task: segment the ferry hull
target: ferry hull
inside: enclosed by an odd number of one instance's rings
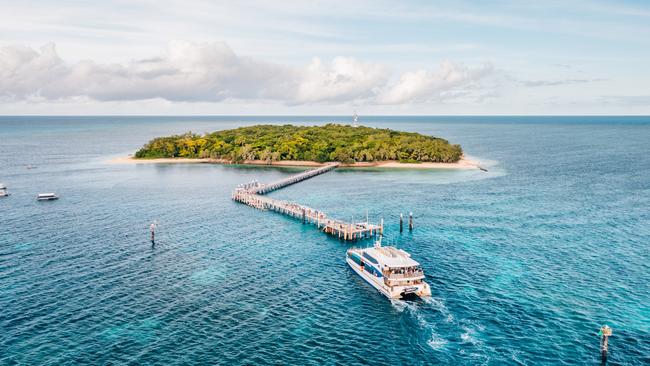
[[[389,298],[403,298],[415,296],[420,297],[424,297],[431,296],[430,287],[424,282],[416,285],[400,286],[394,286],[392,289],[383,283],[383,278],[373,276],[363,271],[360,266],[353,262],[350,258],[346,258],[346,261],[351,268],[362,278],[380,292]]]

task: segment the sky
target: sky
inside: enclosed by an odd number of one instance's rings
[[[0,115],[101,115],[105,114],[246,115],[349,115],[356,111],[361,115],[650,115],[650,1],[642,1],[310,1],[196,1],[158,0],[90,1],[0,1]]]

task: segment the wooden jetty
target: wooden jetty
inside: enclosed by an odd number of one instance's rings
[[[301,219],[304,224],[311,224],[326,233],[337,237],[342,240],[349,241],[372,237],[383,233],[383,225],[378,225],[367,222],[346,222],[328,217],[324,212],[296,203],[271,198],[262,195],[330,171],[338,167],[338,163],[331,163],[315,169],[308,170],[269,184],[261,184],[256,181],[239,185],[231,196],[233,200],[243,203],[261,210],[270,210],[290,216],[294,218]]]
[[[262,195],[285,187],[319,175],[330,171],[338,167],[339,163],[330,163],[318,168],[309,170],[299,173],[278,181],[267,184],[260,185],[257,187],[251,189],[252,192],[259,195]]]

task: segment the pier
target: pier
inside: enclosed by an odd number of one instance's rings
[[[383,225],[378,225],[367,222],[347,222],[329,217],[323,212],[304,205],[292,202],[270,198],[263,195],[330,171],[338,167],[338,163],[330,163],[318,168],[305,171],[268,184],[262,184],[256,181],[239,185],[232,195],[232,199],[264,211],[271,210],[300,220],[305,224],[315,225],[317,229],[346,241],[353,241],[376,236],[383,233]]]
[[[267,184],[261,185],[251,190],[254,194],[262,195],[268,193],[302,181],[316,176],[330,171],[338,167],[339,163],[328,163],[321,167],[314,169],[309,170],[299,173],[278,181]]]

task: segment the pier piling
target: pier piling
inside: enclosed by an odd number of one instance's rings
[[[400,213],[399,230],[401,234],[403,231],[403,215],[404,214]]]
[[[413,218],[413,214],[411,211],[409,214],[409,231],[412,231],[414,227]]]

